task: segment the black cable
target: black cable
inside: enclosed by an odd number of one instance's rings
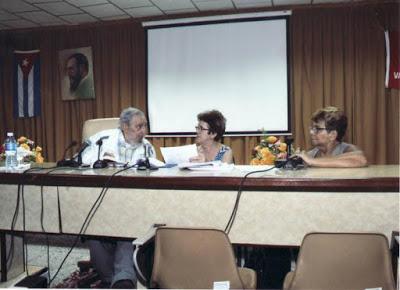
[[[18,217],[20,200],[22,199],[23,215],[23,233],[24,267],[26,270],[28,276],[29,276],[28,265],[28,251],[26,239],[26,226],[25,211],[24,188],[24,183],[23,185],[24,178],[21,178],[21,182],[18,183],[17,196],[17,200],[13,218],[11,226],[11,242],[9,254],[6,260],[9,265],[8,268],[11,267],[14,254],[14,238],[13,234]],[[49,168],[38,167],[34,167],[24,170],[22,173],[23,176],[30,172],[38,170],[50,169]]]
[[[25,226],[25,213],[24,190],[24,185],[22,182],[18,184],[18,189],[17,204],[13,219],[11,228],[11,232],[13,232],[18,215],[19,209],[19,204],[20,196],[22,196],[23,212],[23,231],[24,235],[23,236],[24,262],[24,266],[26,270],[28,276],[29,276],[28,267],[28,249],[25,234],[26,227]],[[40,219],[42,231],[45,233],[47,250],[48,279],[50,282],[50,250],[49,239],[44,228],[44,206],[43,189],[44,185],[42,179],[41,190],[41,212]],[[48,175],[53,172],[59,170],[64,170],[66,167],[60,167],[55,166],[46,168],[40,167],[36,167],[30,168],[21,173],[24,175],[35,170],[49,170],[44,175]],[[9,256],[6,261],[8,261],[10,256],[13,257],[14,237],[12,237],[10,249]],[[10,263],[10,267],[13,262]]]
[[[10,268],[12,264],[14,257],[14,234],[13,234],[15,227],[15,225],[18,219],[19,210],[19,206],[21,198],[21,188],[23,187],[23,183],[18,183],[17,194],[17,199],[14,212],[13,218],[11,222],[11,241],[9,250],[8,254],[6,258],[6,262],[7,268]],[[34,168],[30,168],[23,171],[21,175],[25,175],[28,172],[33,170],[37,168],[35,166]],[[20,179],[23,180],[23,178]]]
[[[94,215],[97,211],[103,200],[105,195],[108,190],[108,187],[113,177],[118,174],[129,169],[133,168],[137,164],[130,166],[117,171],[110,176],[104,185],[98,197],[92,206],[84,221],[78,234],[77,235],[75,240],[73,244],[64,258],[49,284],[51,284],[57,276],[62,267],[72,251],[74,249],[80,238],[85,232],[91,221]]]
[[[59,186],[56,186],[57,190],[57,203],[58,207],[59,223],[59,232],[62,233],[63,233],[62,222],[62,220],[61,205],[60,201]]]
[[[26,239],[26,223],[25,216],[26,218],[25,212],[25,208],[24,191],[24,187],[22,184],[21,189],[22,204],[23,216],[23,239],[24,257],[24,267],[26,270],[27,276],[29,276],[28,261],[28,251]]]
[[[47,258],[48,283],[47,287],[48,286],[50,285],[51,272],[50,265],[50,245],[49,238],[46,231],[44,227],[44,194],[43,190],[44,186],[42,178],[42,184],[40,185],[41,201],[41,205],[40,222],[42,231],[45,235],[46,240]],[[31,168],[23,172],[25,175],[28,171],[39,170],[47,169],[48,171],[44,175],[48,175],[53,172],[59,170],[63,170],[67,168],[63,167],[60,167],[55,166],[47,168],[37,167]],[[25,258],[24,260],[26,265],[27,272],[27,276],[29,276],[27,265],[28,255],[28,250],[27,245],[24,238],[24,240]],[[25,232],[25,207],[23,207],[24,217],[23,216],[24,222],[24,234]],[[22,191],[23,193],[24,186],[22,183]],[[59,204],[59,195],[58,197],[58,206]],[[57,193],[59,193],[58,190],[58,186],[57,189]],[[23,200],[24,202],[24,197]]]
[[[27,246],[25,236],[25,207],[23,191],[24,191],[24,178],[21,178],[19,183],[16,185],[18,186],[17,191],[17,197],[16,204],[11,224],[10,230],[10,234],[11,240],[9,249],[8,254],[6,258],[6,265],[7,269],[11,268],[12,262],[13,264],[15,242],[14,238],[15,238],[14,232],[19,213],[21,197],[22,195],[23,215],[23,231],[24,233],[23,238],[24,260],[24,266],[26,269],[28,277],[29,275],[27,265],[28,255]],[[23,176],[33,171],[47,170],[51,169],[45,174],[48,174],[58,169],[66,169],[64,168],[55,166],[46,168],[42,167],[35,167],[29,168],[25,170],[21,173]],[[43,193],[41,189],[42,197],[42,204],[41,219],[42,229],[44,232],[43,223]],[[48,266],[49,264],[49,243],[47,235],[46,236],[48,252]],[[49,273],[51,268],[48,268]]]
[[[23,187],[23,183],[21,182],[16,186],[18,186],[17,191],[17,199],[13,217],[10,229],[11,231],[11,241],[9,250],[8,254],[6,258],[6,262],[7,268],[11,267],[14,255],[14,231],[19,212],[20,203],[21,197],[20,199],[21,193],[21,188]],[[35,167],[27,169],[21,173],[24,175],[31,171],[33,171],[38,169],[42,169],[44,168]],[[23,178],[20,179],[23,180]]]
[[[51,275],[50,258],[50,245],[49,238],[46,231],[44,227],[44,193],[43,189],[44,187],[43,180],[42,178],[42,183],[40,187],[41,199],[41,205],[40,222],[42,231],[45,235],[46,242],[47,256],[47,265],[48,287],[50,284]],[[49,175],[53,172],[59,170],[64,169],[66,168],[54,166],[56,167],[52,167],[48,169],[51,169],[45,173],[45,175]],[[57,188],[58,209],[58,211],[60,215],[59,199],[59,194],[58,185]],[[59,217],[59,225],[60,223],[60,216]]]
[[[239,185],[239,186],[236,199],[231,215],[225,228],[225,231],[228,235],[229,233],[235,220],[242,192],[242,190],[244,182],[248,176],[256,173],[260,173],[267,172],[275,168],[275,166],[272,167],[267,169],[254,171],[248,172],[242,179]]]
[[[7,269],[11,267],[14,255],[14,233],[13,233],[16,221],[18,217],[20,200],[20,184],[18,184],[17,193],[17,199],[13,217],[10,229],[11,229],[11,240],[10,247],[6,260]]]
[[[47,253],[48,277],[48,282],[50,279],[50,249],[49,240],[48,236],[44,227],[44,197],[43,186],[44,188],[43,181],[40,188],[41,200],[41,206],[40,221],[42,232],[45,233],[46,245],[47,249]],[[48,284],[47,286],[49,286]]]

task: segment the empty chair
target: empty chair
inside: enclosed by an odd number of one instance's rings
[[[150,286],[156,288],[203,289],[205,288],[212,289],[215,282],[229,281],[230,289],[256,289],[256,271],[244,268],[238,268],[235,263],[235,259],[232,246],[227,235],[223,231],[214,229],[172,228],[163,227],[157,229],[155,239],[155,245],[154,260]]]
[[[118,127],[119,125],[119,118],[99,118],[97,119],[90,119],[85,121],[83,126],[82,135],[82,140],[86,140],[87,139],[91,136],[103,130],[110,129],[114,129]]]
[[[355,233],[309,233],[304,238],[300,250],[295,271],[289,272],[285,278],[283,290],[322,290],[326,289],[333,290],[362,290],[370,288],[375,288],[385,290],[395,290],[394,281],[390,255],[387,238],[383,234]]]

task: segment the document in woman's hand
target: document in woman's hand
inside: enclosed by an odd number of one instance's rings
[[[189,145],[170,147],[161,147],[160,149],[166,164],[176,164],[188,162],[190,158],[198,155],[197,150],[197,148],[195,144],[191,144],[193,145]]]

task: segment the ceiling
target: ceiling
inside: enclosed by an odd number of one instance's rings
[[[161,16],[184,13],[191,13],[221,10],[237,11],[247,8],[273,8],[281,6],[294,5],[318,5],[328,3],[359,2],[363,0],[0,0],[0,30],[13,29],[29,28],[45,26],[74,25],[85,23],[102,22],[112,20]]]

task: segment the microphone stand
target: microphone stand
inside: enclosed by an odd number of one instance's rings
[[[77,145],[77,143],[78,142],[74,141],[65,149],[63,156],[63,158],[57,162],[57,167],[78,167],[79,165],[75,160],[71,159],[66,159],[66,153],[73,147]]]
[[[95,143],[99,146],[98,151],[98,158],[93,165],[93,168],[97,169],[102,168],[106,168],[107,166],[108,165],[106,160],[100,160],[100,155],[101,147],[103,144],[103,140],[101,138]]]
[[[276,167],[279,168],[291,170],[295,170],[304,168],[304,163],[302,158],[298,156],[291,157],[292,148],[292,144],[294,140],[293,137],[289,136],[287,137],[286,137],[285,141],[287,145],[287,155],[286,160],[282,161],[276,161],[275,164]]]
[[[137,169],[140,170],[158,170],[158,168],[153,166],[151,166],[149,159],[149,154],[150,148],[146,143],[144,146],[144,150],[145,158],[144,160],[140,160],[138,163],[138,165]]]
[[[287,145],[287,158],[286,158],[288,161],[292,152],[292,144],[294,140],[293,137],[289,136],[288,135],[285,139],[285,141]]]
[[[79,153],[77,157],[77,163],[80,165],[82,165],[82,155],[83,151]]]

